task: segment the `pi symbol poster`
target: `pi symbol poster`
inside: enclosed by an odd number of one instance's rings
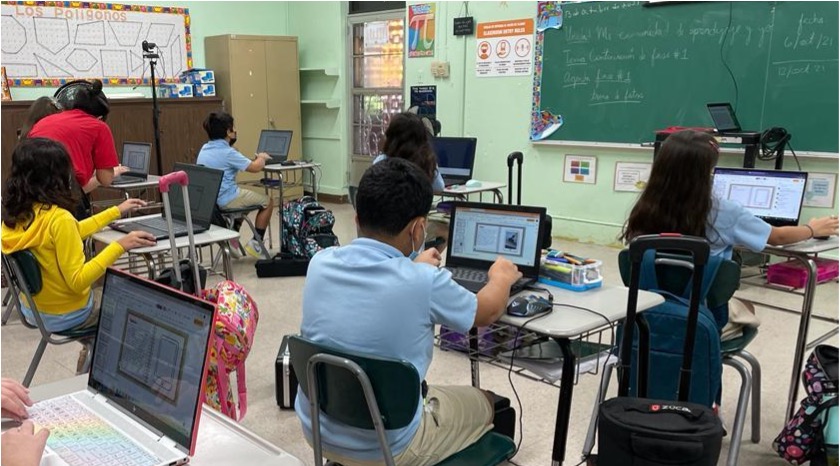
[[[532,72],[534,21],[531,17],[526,19],[479,23],[477,29],[476,58],[476,77],[530,76]]]
[[[429,57],[434,56],[435,38],[435,4],[418,4],[409,6],[408,43],[408,55],[410,58],[415,57]]]

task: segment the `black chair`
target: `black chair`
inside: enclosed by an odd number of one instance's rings
[[[292,363],[302,390],[310,401],[315,465],[323,464],[319,414],[323,412],[331,418],[349,426],[376,431],[386,465],[394,466],[394,459],[385,434],[386,430],[403,428],[412,421],[419,404],[421,383],[416,369],[407,361],[380,357],[338,350],[294,335],[289,341]],[[507,460],[515,449],[512,439],[490,431],[474,444],[442,461],[437,465],[495,465]]]
[[[18,296],[22,296],[26,305],[32,312],[36,325],[34,326],[27,322],[21,311],[20,318],[23,325],[29,328],[37,328],[42,336],[22,383],[25,387],[29,386],[32,380],[48,344],[61,345],[73,342],[79,342],[87,348],[87,357],[80,372],[76,375],[88,372],[91,360],[93,339],[96,333],[96,326],[80,329],[76,328],[58,332],[51,332],[47,330],[33,296],[40,292],[43,284],[40,266],[34,254],[29,249],[9,254],[4,254],[3,259],[11,292]]]

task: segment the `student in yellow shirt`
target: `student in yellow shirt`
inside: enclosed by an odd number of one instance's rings
[[[92,284],[103,275],[106,268],[111,265],[128,249],[155,245],[155,237],[148,232],[133,232],[106,247],[91,260],[86,261],[83,249],[83,240],[127,212],[136,210],[146,204],[143,200],[131,199],[82,221],[77,221],[71,213],[79,201],[77,191],[71,189],[74,173],[69,156],[61,143],[42,138],[21,140],[13,152],[11,170],[2,199],[2,252],[6,254],[28,249],[34,254],[40,264],[43,286],[41,291],[33,297],[48,330],[58,331],[95,325],[98,321],[99,307],[91,290]],[[32,312],[22,299],[21,310],[29,322],[34,324]]]

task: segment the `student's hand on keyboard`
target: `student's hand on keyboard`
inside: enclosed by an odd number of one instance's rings
[[[523,276],[514,263],[509,260],[499,256],[488,271],[488,281],[497,281],[504,286],[508,288]]]
[[[31,419],[23,422],[20,427],[9,430],[2,434],[2,440],[0,440],[0,450],[2,450],[2,466],[38,466],[44,451],[47,439],[51,432],[47,429],[41,429],[35,432],[35,426]]]
[[[126,166],[121,165],[117,165],[119,166],[114,167],[114,175],[115,177],[120,176],[129,171],[130,171],[130,168]]]
[[[133,231],[116,241],[127,251],[136,248],[154,246],[156,242],[155,236],[148,232],[142,231]]]
[[[122,216],[128,213],[134,212],[147,205],[147,202],[140,199],[133,198],[125,201],[118,205],[118,208]]]
[[[424,263],[429,264],[435,267],[440,267],[442,258],[440,252],[434,248],[430,248],[425,250],[417,256],[414,260],[415,263]]]
[[[27,419],[27,407],[32,406],[33,403],[28,394],[29,390],[13,379],[7,378],[2,378],[2,402],[0,406],[2,409],[2,417],[18,420]]]

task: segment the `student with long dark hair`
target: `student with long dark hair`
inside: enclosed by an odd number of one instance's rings
[[[42,119],[48,116],[61,112],[61,108],[54,98],[46,96],[42,96],[35,100],[30,106],[27,112],[23,125],[20,129],[18,135],[18,139],[22,139],[28,137],[29,133],[34,125]]]
[[[621,239],[627,241],[641,235],[671,232],[703,237],[709,241],[712,254],[729,259],[735,246],[742,246],[759,253],[767,245],[783,245],[805,240],[818,236],[836,235],[838,231],[838,220],[835,216],[811,219],[806,225],[776,227],[768,224],[737,203],[713,196],[713,180],[711,174],[718,161],[719,147],[713,136],[707,133],[689,130],[674,133],[664,141],[653,164],[647,185],[632,210],[622,232]]]
[[[126,250],[155,245],[154,236],[146,232],[133,232],[106,247],[87,262],[83,250],[83,240],[127,212],[135,210],[145,205],[144,200],[130,199],[82,221],[77,221],[70,212],[77,204],[77,194],[72,190],[73,172],[68,154],[60,143],[42,138],[29,138],[20,142],[13,152],[11,170],[2,199],[2,253],[8,254],[23,250],[31,250],[40,265],[42,277],[42,290],[33,297],[40,311],[47,330],[53,332],[96,325],[100,308],[90,287]],[[34,325],[32,310],[28,309],[25,300],[21,300],[20,307],[27,320]]]
[[[373,164],[377,163],[388,158],[401,158],[416,164],[430,180],[434,194],[444,190],[444,183],[437,167],[437,160],[432,143],[432,135],[430,131],[423,123],[421,117],[412,113],[404,112],[393,115],[385,133],[385,138],[381,149],[382,153],[374,159]]]

